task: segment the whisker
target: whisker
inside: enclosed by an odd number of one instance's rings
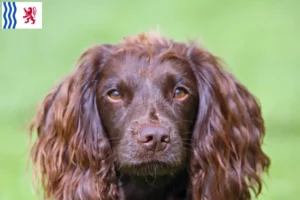
[[[116,156],[116,153],[114,151],[112,154],[105,158],[104,159],[104,160],[108,160],[111,159],[111,158]]]

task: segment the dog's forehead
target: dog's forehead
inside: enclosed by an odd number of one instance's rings
[[[123,63],[122,68],[127,77],[135,77],[141,79],[145,79],[152,80],[165,75],[168,73],[178,73],[178,71],[172,67],[172,66],[169,62],[165,62],[163,63],[153,61],[151,62],[146,62],[143,60],[132,60],[128,59]]]
[[[163,78],[168,75],[174,75],[178,76],[183,75],[181,76],[192,74],[192,69],[186,65],[188,64],[178,61],[174,60],[170,61],[166,60],[163,62],[154,58],[149,62],[146,56],[145,58],[138,58],[134,56],[128,56],[122,59],[113,59],[108,66],[104,69],[105,73],[109,76],[113,76],[118,77],[124,79],[137,80],[141,81],[146,80],[151,81],[155,81],[158,79]]]

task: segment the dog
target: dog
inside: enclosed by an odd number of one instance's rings
[[[231,74],[222,67],[219,59],[204,48],[195,43],[187,44],[171,40],[150,32],[127,37],[119,43],[98,45],[88,49],[80,56],[76,70],[62,80],[44,99],[30,125],[30,134],[38,133],[31,150],[30,157],[33,164],[33,170],[44,191],[44,199],[67,200],[243,200],[251,199],[251,189],[256,196],[260,194],[262,187],[261,174],[269,169],[270,159],[262,150],[262,143],[265,131],[260,106],[254,96]]]

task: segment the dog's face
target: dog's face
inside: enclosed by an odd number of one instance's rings
[[[160,175],[169,174],[182,168],[186,163],[192,129],[197,114],[198,98],[197,85],[193,72],[188,63],[175,58],[169,59],[154,59],[150,63],[145,59],[134,56],[118,56],[109,60],[104,68],[101,75],[97,98],[101,120],[107,135],[110,140],[116,158],[116,162],[121,172],[136,175]]]

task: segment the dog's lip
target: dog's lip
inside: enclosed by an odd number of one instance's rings
[[[140,176],[144,176],[142,177],[149,176],[162,176],[168,174],[172,174],[176,172],[180,169],[179,165],[176,165],[162,161],[158,160],[151,160],[153,161],[133,162],[128,163],[120,165],[120,172],[126,174],[130,174]]]
[[[162,165],[167,165],[167,162],[157,159],[154,159],[150,160],[145,160],[138,162],[137,162],[133,165],[142,165],[140,166],[145,165],[157,165],[155,164]]]
[[[172,166],[168,163],[163,161],[157,160],[150,160],[148,161],[138,161],[127,163],[127,164],[122,166],[122,168],[130,168],[149,169],[149,170],[153,168],[158,169],[164,169],[169,168]]]
[[[137,163],[154,163],[156,162],[167,163],[166,160],[165,156],[162,156],[166,153],[162,152],[147,151],[142,153],[141,152],[138,156],[137,154],[134,159],[137,161],[140,161]]]
[[[140,166],[144,166],[159,165],[163,167],[163,166],[167,166],[171,164],[172,163],[169,163],[167,159],[162,157],[158,156],[151,154],[153,155],[143,155],[136,157],[129,158],[127,162],[121,164],[123,165],[132,166],[136,166],[136,167]]]

